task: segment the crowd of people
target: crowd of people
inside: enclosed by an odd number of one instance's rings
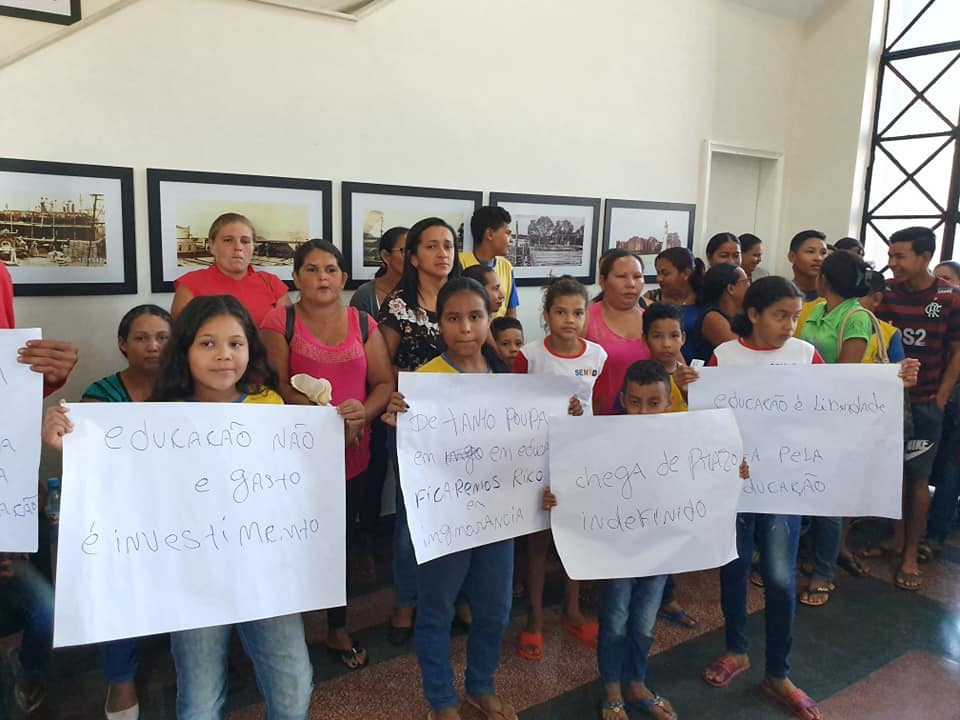
[[[698,379],[697,361],[713,366],[803,365],[821,363],[900,362],[906,400],[903,522],[895,523],[889,539],[863,553],[897,558],[896,586],[910,592],[922,587],[921,563],[934,560],[958,510],[960,429],[954,392],[960,373],[960,264],[948,262],[929,269],[937,247],[928,228],[906,228],[889,237],[889,282],[864,259],[860,243],[848,237],[830,245],[821,231],[800,231],[789,244],[792,279],[764,273],[762,241],[753,234],[718,233],[707,241],[705,262],[684,248],[671,247],[655,256],[658,289],[644,293],[644,258],[623,249],[607,250],[599,260],[599,295],[568,275],[551,279],[543,291],[542,320],[547,335],[529,341],[517,316],[519,297],[507,252],[512,217],[501,207],[479,208],[471,219],[474,251],[457,252],[455,230],[439,217],[388,230],[379,241],[380,271],[343,305],[344,259],[336,245],[316,238],[298,246],[293,265],[296,303],[279,278],[251,267],[256,232],[250,219],[232,212],[215,219],[208,237],[213,264],[179,278],[171,309],[140,304],[122,316],[116,336],[126,367],[88,386],[81,399],[91,402],[181,401],[310,404],[291,379],[300,373],[331,381],[331,401],[344,421],[348,581],[370,576],[385,476],[397,467],[397,418],[409,405],[397,388],[398,372],[535,373],[576,377],[578,386],[565,407],[547,409],[579,416],[687,411],[687,387]],[[552,538],[549,530],[416,564],[398,478],[392,554],[394,606],[387,629],[389,642],[402,647],[413,640],[431,720],[454,720],[472,714],[492,720],[514,720],[517,711],[494,687],[513,598],[525,595],[529,615],[514,651],[531,664],[543,660],[544,585]],[[722,689],[750,667],[746,629],[748,582],[762,586],[765,598],[765,676],[761,688],[795,717],[810,720],[823,717],[815,702],[789,679],[795,603],[819,607],[830,600],[836,566],[861,577],[870,571],[847,545],[844,518],[740,513],[736,528],[738,556],[719,572],[726,650],[702,672],[706,685]],[[628,710],[661,720],[679,717],[675,705],[646,686],[646,670],[658,618],[691,629],[700,623],[678,602],[675,577],[603,580],[597,620],[584,613],[579,583],[566,577],[560,628],[597,653],[603,720],[624,720]],[[304,720],[309,709],[313,674],[300,614],[172,633],[171,646],[177,677],[177,716],[185,720],[222,718],[228,681],[227,650],[234,626],[252,663],[270,720]],[[26,619],[16,674],[15,700],[26,713],[40,706],[52,631],[52,589],[26,556],[5,556],[0,567],[0,608]],[[102,645],[107,720],[137,720],[137,639],[129,638]],[[44,375],[45,393],[62,387],[79,356],[72,343],[44,340],[27,342],[18,359]],[[348,630],[346,607],[328,609],[327,647],[333,659],[358,672],[371,661],[367,651]],[[56,452],[73,427],[66,407],[58,404],[44,414],[42,441]],[[469,632],[464,698],[459,698],[450,661],[451,625]],[[0,265],[0,327],[15,327],[9,277]],[[562,494],[543,488],[544,510],[564,502]],[[811,577],[797,596],[798,568]],[[938,483],[932,505],[928,488],[932,476]]]

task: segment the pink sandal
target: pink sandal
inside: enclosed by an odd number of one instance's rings
[[[705,682],[710,685],[717,688],[726,687],[734,678],[750,669],[751,665],[748,661],[746,665],[740,666],[729,656],[722,656],[705,669],[703,676]],[[716,679],[710,679],[707,673],[712,673]]]

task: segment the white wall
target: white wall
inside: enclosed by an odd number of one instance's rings
[[[86,298],[20,298],[15,302],[19,325],[42,325],[46,335],[72,339],[81,345],[82,361],[65,394],[75,397],[85,384],[119,366],[113,331],[122,312],[139,301],[169,302],[171,297],[150,295],[144,168],[154,167],[310,177],[502,191],[697,202],[704,139],[790,152],[797,208],[785,207],[788,228],[812,215],[832,229],[851,192],[846,168],[832,185],[844,186],[846,197],[825,202],[806,194],[825,183],[806,153],[826,141],[820,159],[856,141],[833,136],[835,119],[847,124],[854,76],[863,75],[861,52],[846,54],[843,46],[863,44],[846,34],[861,20],[860,0],[842,2],[839,25],[805,33],[800,23],[720,0],[396,0],[356,25],[240,0],[142,0],[122,11],[0,71],[0,96],[32,111],[0,113],[0,156],[132,166],[135,170],[139,295]],[[793,113],[793,81],[801,54],[819,70],[804,74],[803,91],[812,97],[833,74],[844,80],[830,95],[842,110],[809,126]],[[530,336],[536,334],[538,291],[521,290],[522,316]],[[0,43],[25,21],[0,19]],[[339,238],[339,186],[334,184],[334,235]],[[821,48],[823,57],[811,59],[800,48]]]

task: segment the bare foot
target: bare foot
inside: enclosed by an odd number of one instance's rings
[[[725,659],[731,661],[739,669],[749,667],[749,657],[745,654],[727,653],[719,658],[704,671],[704,676],[707,682],[713,685],[722,686],[729,682],[730,679],[726,672],[721,671]]]
[[[768,677],[763,681],[768,687],[779,695],[786,703],[789,696],[798,691],[803,692],[788,678],[774,678]],[[791,703],[789,706],[792,714],[796,717],[806,720],[822,720],[822,714],[819,708],[815,705],[806,709],[802,709]]]
[[[106,712],[114,713],[123,711],[131,708],[138,704],[138,697],[134,680],[124,681],[125,682],[112,683],[108,685],[105,707]]]
[[[390,623],[394,628],[411,628],[413,625],[413,608],[395,607],[393,610]]]

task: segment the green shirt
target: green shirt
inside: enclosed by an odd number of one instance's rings
[[[872,322],[867,312],[850,312],[860,307],[858,298],[851,298],[842,302],[830,311],[826,312],[826,300],[821,301],[810,312],[798,337],[814,345],[826,363],[834,363],[838,361],[839,332],[841,323],[850,314],[844,327],[842,340],[861,339],[868,341],[873,332]]]

